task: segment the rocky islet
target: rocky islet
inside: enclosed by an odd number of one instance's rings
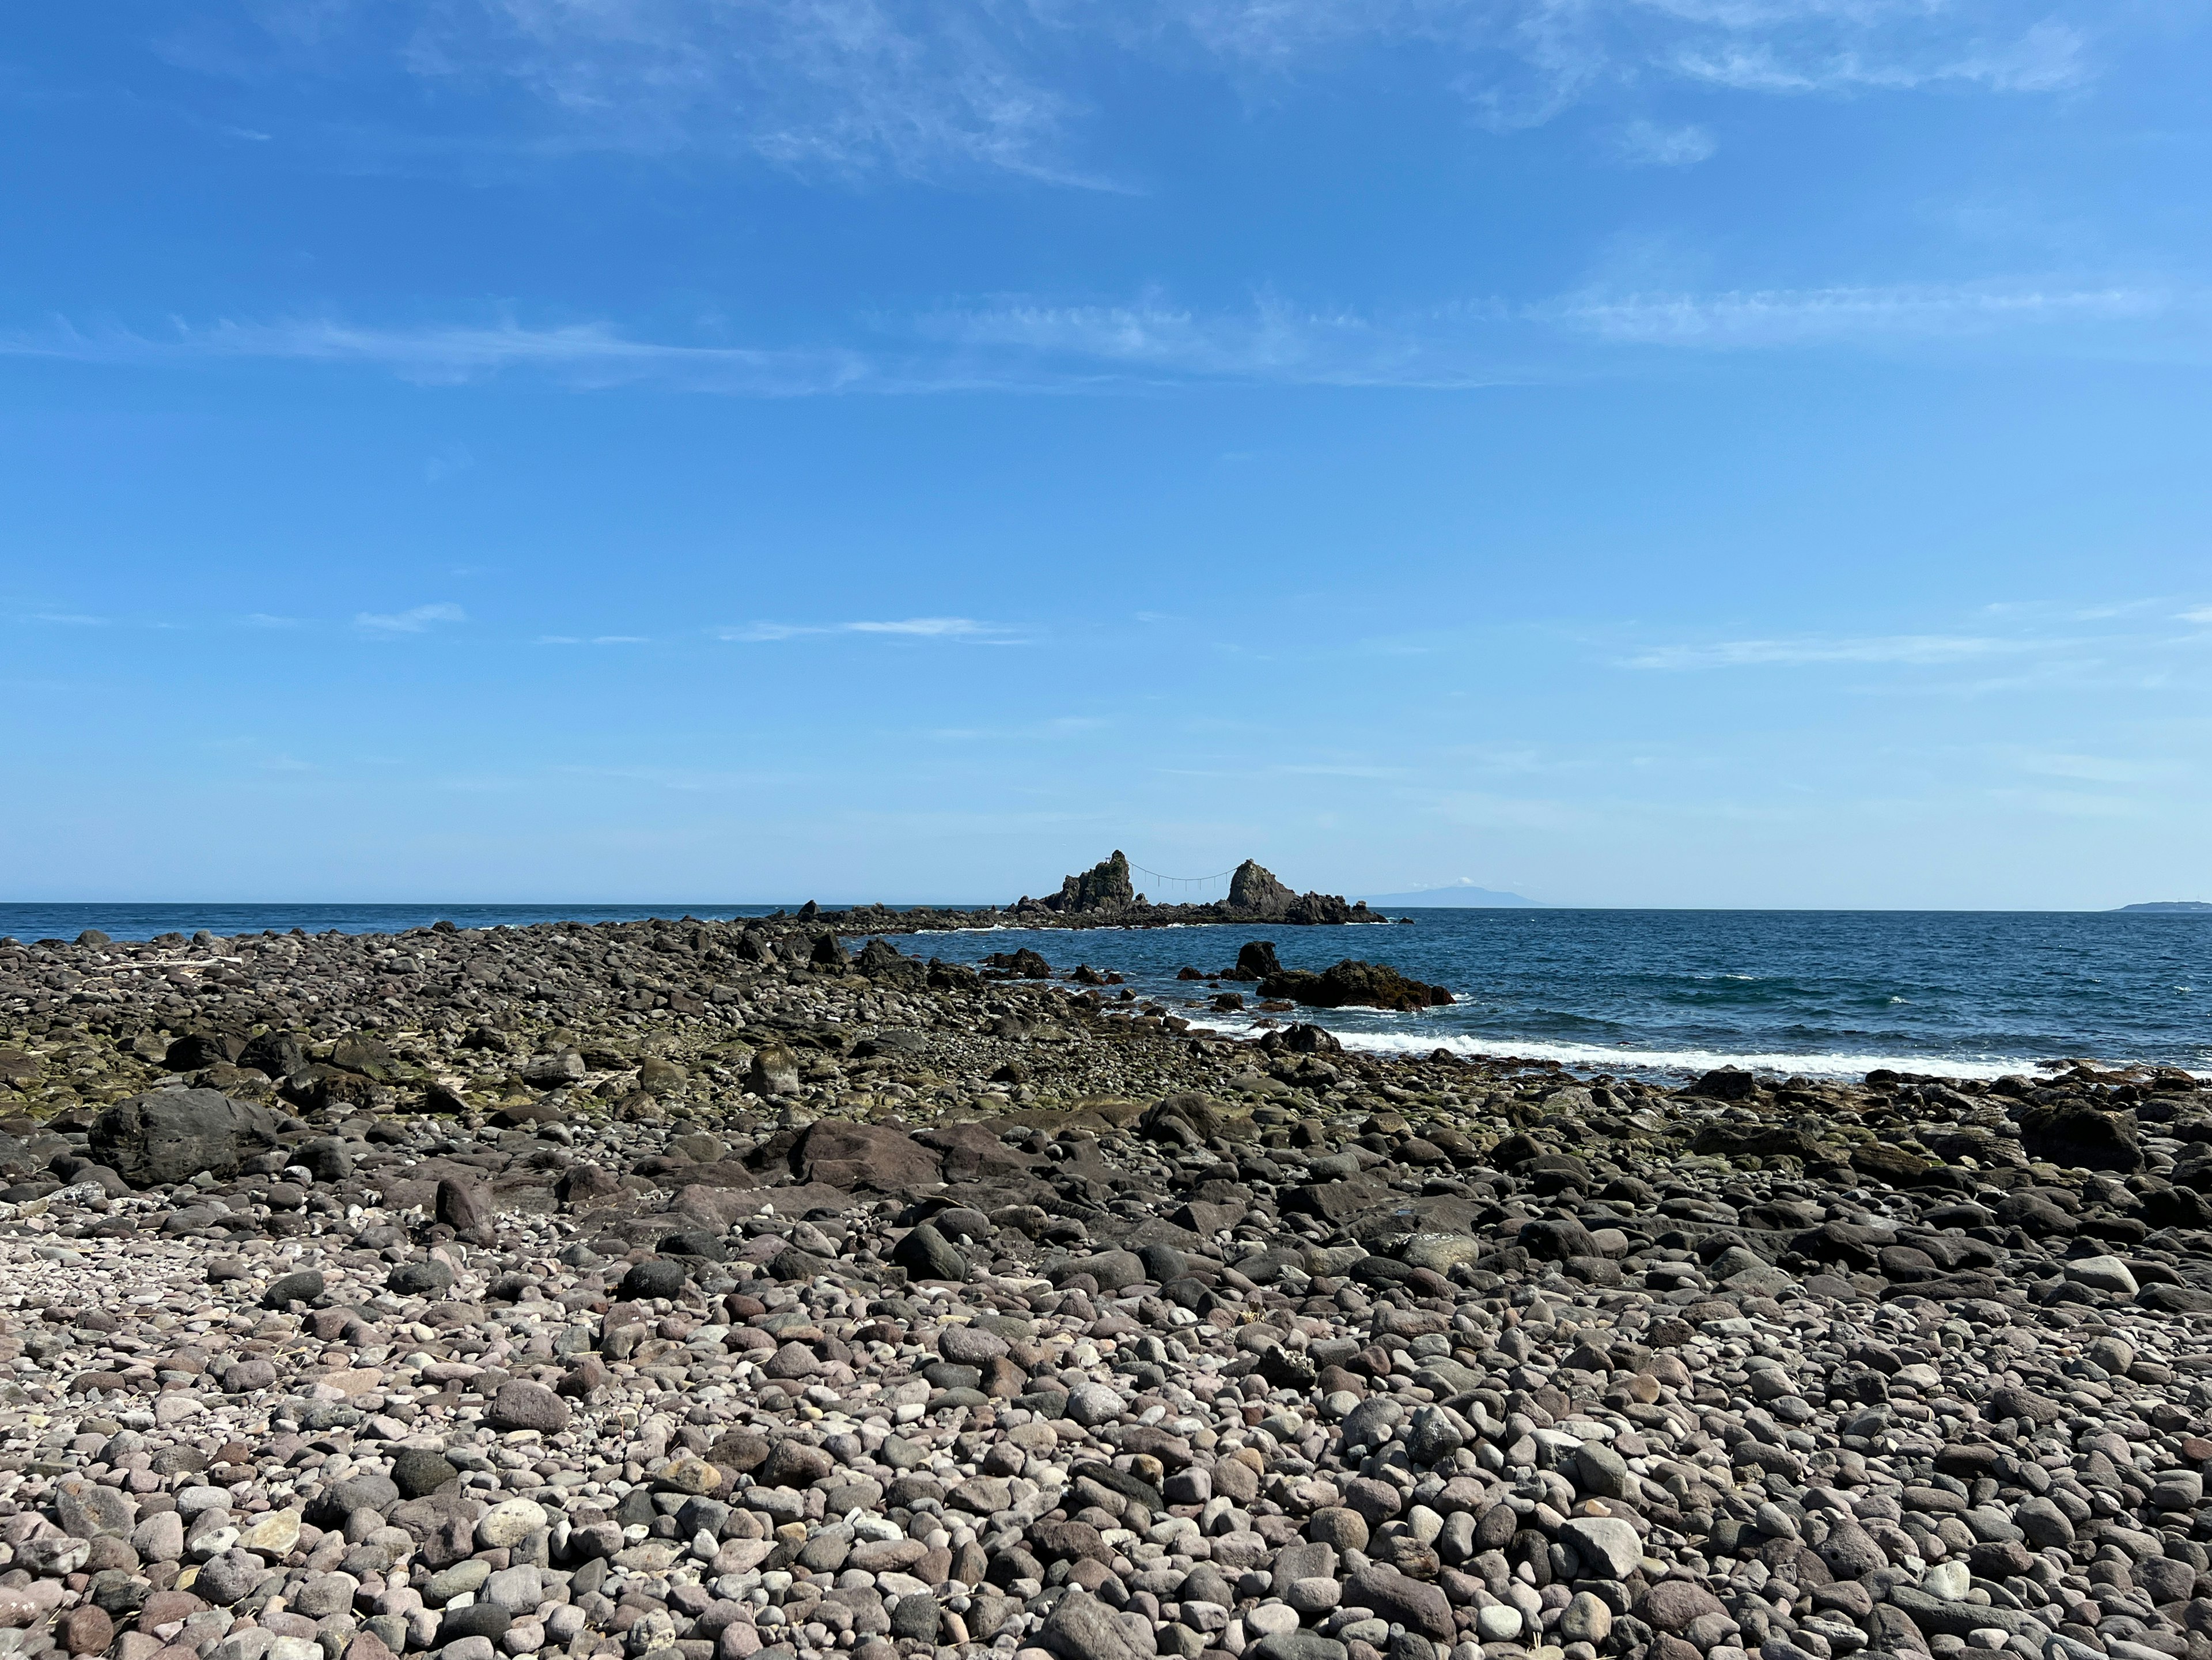
[[[1267,1660],[1810,1660],[2003,1650],[2042,1660],[2212,1657],[2205,1408],[2212,1401],[2212,1096],[2184,1073],[2078,1063],[1987,1085],[1877,1073],[1856,1087],[1722,1071],[1680,1087],[1522,1065],[1352,1055],[1307,1025],[1234,1041],[1103,987],[925,964],[852,913],[757,921],[0,946],[0,1073],[15,1108],[0,1124],[0,1652],[237,1660],[863,1655],[1121,1660],[1253,1652]]]

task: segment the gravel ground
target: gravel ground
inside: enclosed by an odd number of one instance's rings
[[[2084,1063],[1984,1086],[1878,1073],[1855,1088],[1720,1073],[1674,1087],[1514,1065],[1353,1056],[1295,1024],[1233,1043],[1100,986],[985,979],[877,948],[852,964],[814,918],[772,922],[0,948],[1,1073],[15,1101],[0,1148],[0,1655],[114,1654],[130,1660],[575,1657],[1133,1660],[1254,1651],[1266,1660],[1793,1660],[2007,1649],[2029,1660],[2212,1660],[2205,1408],[2212,1400],[2212,1096],[2184,1074]]]

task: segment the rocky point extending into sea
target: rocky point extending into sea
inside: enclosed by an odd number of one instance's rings
[[[1353,1054],[1293,1014],[1234,1040],[1109,984],[980,974],[846,938],[939,920],[854,912],[767,919],[0,946],[0,1654],[167,1660],[854,1658],[1186,1660],[1813,1660],[2005,1650],[2028,1660],[2212,1660],[2212,1096],[2185,1073],[2088,1064],[1984,1085],[1879,1073],[1852,1087],[1725,1070],[1675,1085],[1509,1062]],[[1074,878],[1071,923],[1137,907]]]

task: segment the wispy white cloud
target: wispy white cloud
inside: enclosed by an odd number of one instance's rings
[[[2088,75],[2084,32],[2048,17],[2011,34],[1960,36],[1941,27],[1926,27],[1944,8],[1923,5],[1814,5],[1796,7],[1713,7],[1711,11],[1749,14],[1796,10],[1802,14],[1857,15],[1863,21],[1854,28],[1835,30],[1808,48],[1786,39],[1741,30],[1680,44],[1670,66],[1685,78],[1742,91],[1785,94],[1965,87],[1999,93],[2049,93],[2076,84]],[[1885,10],[1887,27],[1869,25]],[[1899,27],[1914,11],[1920,15]]]
[[[688,152],[748,157],[805,174],[859,177],[884,170],[923,178],[997,171],[1079,185],[1097,181],[1060,161],[1062,129],[1080,102],[1056,87],[1036,47],[1038,27],[1024,8],[967,0],[922,6],[901,0],[263,0],[259,36],[221,35],[210,25],[183,28],[169,42],[173,60],[232,75],[309,71],[339,76],[398,69],[434,86],[443,109],[494,111],[500,143],[526,156],[601,149],[655,155]],[[458,151],[481,150],[486,137],[462,118],[447,142]],[[391,141],[416,151],[440,143],[425,124]]]
[[[973,637],[1006,632],[1001,628],[966,618],[932,617],[891,621],[859,621],[839,625],[844,632],[933,637]]]
[[[2055,285],[1988,283],[1728,291],[1716,294],[1588,293],[1560,301],[1551,310],[1561,325],[1610,342],[1726,349],[1861,343],[1900,338],[1966,340],[2060,329],[2184,320],[2201,325],[2208,312],[2203,295],[2134,284]]]
[[[2118,24],[2084,0],[2049,0],[2030,18],[2002,0],[261,0],[258,36],[223,35],[206,19],[181,27],[169,45],[174,62],[230,75],[312,71],[338,77],[399,70],[435,87],[441,108],[490,111],[501,142],[523,155],[589,149],[741,155],[799,173],[856,178],[886,171],[923,179],[998,173],[1079,186],[1109,183],[1109,174],[1078,161],[1097,116],[1088,90],[1101,60],[1212,69],[1225,97],[1257,75],[1278,84],[1314,82],[1357,71],[1363,47],[1413,46],[1437,83],[1460,93],[1480,121],[1499,131],[1530,127],[1578,105],[1649,99],[1650,88],[1677,86],[1774,98],[1938,89],[2012,94],[2054,92],[2094,76],[2089,40]],[[486,135],[463,120],[451,143],[482,148]],[[417,130],[391,140],[417,149],[439,140]]]
[[[1670,126],[1640,119],[1622,128],[1615,137],[1616,149],[1622,159],[1636,166],[1691,167],[1711,158],[1717,152],[1718,142],[1710,129],[1694,124]]]
[[[460,605],[446,601],[418,605],[399,612],[383,614],[366,612],[357,613],[354,619],[355,625],[367,633],[386,635],[425,633],[440,625],[465,622],[465,612]]]
[[[532,643],[549,646],[617,646],[650,643],[649,636],[606,635],[590,636],[547,635],[538,636]]]
[[[113,619],[104,616],[80,613],[56,612],[40,612],[33,614],[32,620],[46,624],[73,627],[101,627],[109,625]]]
[[[949,640],[988,643],[1012,643],[1015,631],[1005,626],[963,617],[927,617],[893,620],[862,620],[825,624],[799,624],[763,622],[723,627],[712,631],[718,638],[733,642],[760,643],[821,635],[853,635]]]
[[[241,619],[246,626],[271,629],[288,629],[300,626],[301,619],[275,614],[258,612],[249,614]]]
[[[2028,20],[1999,0],[1624,0],[1589,4],[1570,0],[1158,0],[1159,15],[1218,58],[1280,75],[1327,73],[1362,42],[1419,41],[1485,123],[1504,131],[1539,125],[1577,105],[1634,95],[1641,88],[1673,83],[1771,96],[1844,95],[1861,92],[1966,89],[2001,94],[2053,92],[2090,77],[2089,21],[2109,22],[2109,14],[2066,3]]]
[[[2027,649],[2027,642],[1986,636],[1924,635],[1900,635],[1855,638],[1755,639],[1654,648],[1627,658],[1622,666],[1643,670],[1682,671],[1753,666],[1797,666],[1826,664],[1883,664],[1930,665],[1954,664]]]
[[[2172,761],[2159,757],[2121,757],[2018,749],[2008,751],[2013,765],[2021,771],[2037,775],[2106,784],[2142,784],[2180,775],[2184,769]]]
[[[1346,309],[1303,306],[1273,295],[1261,295],[1247,310],[1205,312],[1177,305],[1152,294],[1127,305],[1059,305],[1017,300],[924,314],[915,325],[922,338],[957,352],[971,365],[990,364],[1005,372],[1053,374],[1061,384],[1194,379],[1318,385],[1480,386],[1519,377],[1504,365],[1510,343],[1499,330],[1513,320],[1509,310],[1491,301],[1462,304],[1392,318],[1370,317]]]
[[[1310,305],[1265,292],[1242,307],[1206,309],[1182,305],[1156,291],[1123,303],[1064,303],[1016,296],[867,321],[860,343],[767,348],[638,337],[608,322],[379,326],[328,319],[177,325],[157,333],[67,323],[0,335],[0,354],[129,367],[202,367],[243,362],[375,370],[420,385],[459,386],[504,376],[578,392],[628,387],[754,398],[992,391],[1069,393],[1200,382],[1465,390],[1604,370],[1607,351],[1945,349],[2202,357],[2212,350],[2212,290],[2136,282],[2018,281],[1670,293],[1593,287],[1532,303],[1478,296],[1383,313]]]
[[[1646,646],[1614,660],[1620,669],[1661,672],[1873,668],[1929,672],[1859,678],[1863,690],[1972,696],[2067,686],[2167,690],[2198,684],[2204,677],[2204,635],[2177,630],[2170,603],[2126,600],[2092,605],[2033,602],[1990,605],[1979,609],[1968,626],[1954,630],[1863,635],[1820,634],[1672,642]],[[2105,781],[2093,757],[2072,757],[2039,751],[2036,769]]]
[[[532,373],[579,389],[599,389],[648,381],[682,389],[760,396],[796,395],[838,390],[873,373],[867,358],[852,350],[776,351],[708,344],[666,344],[635,339],[604,321],[527,326],[508,320],[482,325],[375,327],[324,318],[269,322],[221,321],[203,326],[179,325],[160,335],[120,329],[81,330],[64,321],[42,331],[0,335],[0,354],[127,365],[252,361],[377,368],[422,384],[459,384],[506,372]]]

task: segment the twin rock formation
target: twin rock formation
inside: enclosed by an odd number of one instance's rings
[[[1058,893],[1039,900],[1024,896],[1014,906],[1017,912],[1040,910],[1066,918],[1112,916],[1139,924],[1149,921],[1269,921],[1297,926],[1383,921],[1364,904],[1315,892],[1298,894],[1255,860],[1246,859],[1233,873],[1227,899],[1204,904],[1158,904],[1135,891],[1127,856],[1119,849],[1088,871],[1066,877]]]

